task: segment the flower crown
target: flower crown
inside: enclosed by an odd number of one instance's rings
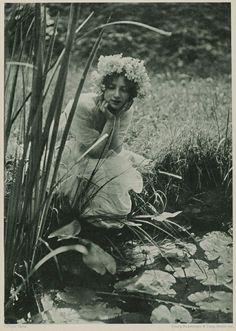
[[[143,98],[150,94],[150,80],[147,73],[144,65],[144,61],[130,57],[123,57],[123,54],[115,54],[117,55],[105,56],[100,56],[97,67],[97,71],[94,71],[92,76],[95,87],[97,93],[102,94],[105,89],[103,82],[104,77],[113,73],[123,73],[124,71],[125,76],[128,80],[133,82],[137,84],[137,98]]]

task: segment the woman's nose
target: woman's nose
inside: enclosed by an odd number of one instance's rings
[[[119,88],[116,88],[114,91],[114,95],[115,97],[119,97],[120,96],[120,92]]]

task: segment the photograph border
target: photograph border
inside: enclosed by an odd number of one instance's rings
[[[138,331],[155,330],[164,330],[162,331],[173,329],[190,330],[201,330],[199,329],[209,330],[218,329],[223,331],[230,329],[236,330],[235,317],[235,306],[236,301],[235,296],[235,280],[234,282],[233,301],[234,307],[233,320],[232,324],[169,324],[128,324],[124,325],[120,324],[70,324],[50,324],[36,325],[30,324],[28,325],[24,324],[14,325],[4,324],[4,313],[3,308],[4,304],[4,242],[3,238],[4,210],[4,204],[3,200],[4,194],[4,170],[1,166],[0,175],[3,185],[1,185],[1,209],[0,207],[1,217],[0,230],[2,235],[1,238],[1,256],[2,266],[0,274],[0,279],[2,288],[1,295],[2,300],[1,309],[1,319],[0,330],[12,330],[18,328],[25,328],[31,330],[49,330],[56,331],[61,330],[65,331],[74,330],[93,330],[97,331],[104,330],[117,330],[121,328],[124,330],[133,330],[134,328]],[[231,50],[232,58],[231,62],[232,66],[232,117],[233,155],[233,164],[235,164],[235,145],[236,141],[235,125],[236,121],[235,108],[235,80],[236,76],[235,65],[235,45],[236,11],[236,0],[226,1],[184,1],[180,0],[170,1],[129,1],[125,0],[121,1],[109,1],[105,0],[101,1],[84,1],[71,1],[69,2],[81,3],[85,2],[112,3],[120,2],[129,3],[136,2],[149,3],[167,2],[172,3],[231,3],[231,34],[232,46]],[[4,110],[4,3],[37,3],[64,3],[68,1],[27,1],[1,1],[0,4],[1,26],[1,32],[2,52],[0,68],[1,70],[1,109]],[[1,137],[0,152],[3,162],[4,148],[4,114],[2,110],[1,115],[1,126],[0,133]],[[236,199],[235,178],[235,173],[233,170],[233,232],[234,244],[235,244],[235,226],[234,221]],[[235,261],[235,245],[234,245],[233,254],[233,261]],[[235,277],[235,262],[233,266]]]

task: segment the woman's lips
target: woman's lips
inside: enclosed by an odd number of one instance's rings
[[[111,105],[119,106],[121,102],[122,101],[116,100],[112,100],[110,101]]]

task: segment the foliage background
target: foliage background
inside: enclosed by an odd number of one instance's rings
[[[150,71],[154,73],[179,71],[188,74],[196,74],[202,77],[226,74],[230,73],[231,67],[231,36],[230,3],[135,3],[81,3],[80,18],[81,22],[94,10],[93,19],[85,26],[88,31],[100,24],[104,24],[108,21],[131,20],[142,22],[172,33],[172,37],[158,36],[150,31],[133,26],[119,25],[106,30],[97,56],[119,53],[144,59]],[[58,12],[60,16],[58,32],[56,43],[56,50],[59,54],[64,44],[70,4],[62,3],[47,3],[47,14],[50,18],[48,29],[49,35]],[[76,65],[81,66],[88,56],[96,37],[98,33],[94,32],[77,41],[73,53],[73,59]],[[7,31],[9,41],[13,39],[15,23]],[[28,15],[24,15],[23,25],[28,25],[31,10],[29,5]],[[11,11],[12,4],[6,4],[6,20]],[[16,21],[20,16],[19,12],[16,16]],[[78,57],[82,63],[78,63]]]

